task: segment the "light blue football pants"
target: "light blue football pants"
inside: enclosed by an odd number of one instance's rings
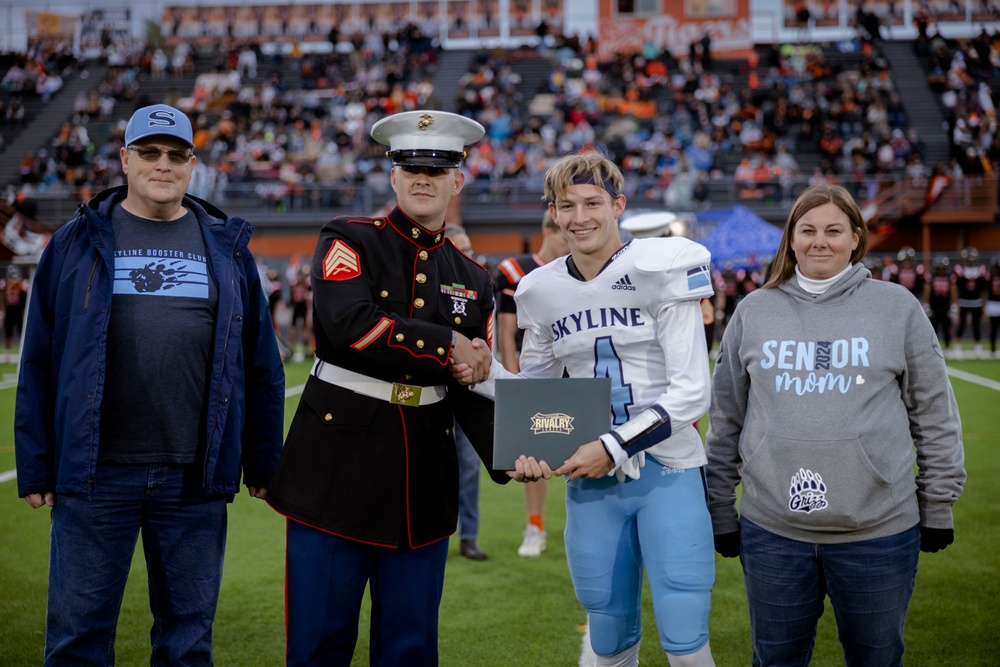
[[[703,469],[679,470],[664,466],[648,455],[639,480],[616,481],[615,477],[567,481],[567,521],[564,544],[577,598],[588,611],[593,652],[602,656],[614,655],[637,643],[641,637],[641,597],[644,566],[648,577],[661,645],[666,653],[683,655],[697,651],[708,642],[708,622],[715,567],[712,526],[707,506]]]

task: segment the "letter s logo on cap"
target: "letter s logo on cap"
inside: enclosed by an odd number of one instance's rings
[[[341,240],[337,239],[332,245],[323,260],[323,275],[325,279],[341,281],[355,278],[361,275],[360,260],[358,253]]]
[[[157,110],[150,113],[148,117],[148,126],[152,127],[156,126],[169,127],[175,127],[177,124],[174,113],[164,110]]]

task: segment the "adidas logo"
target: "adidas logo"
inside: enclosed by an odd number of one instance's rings
[[[636,291],[636,287],[632,283],[628,275],[627,274],[624,276],[611,286],[613,290]]]

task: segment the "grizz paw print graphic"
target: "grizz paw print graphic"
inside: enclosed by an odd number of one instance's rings
[[[171,289],[181,282],[181,279],[187,276],[188,272],[183,270],[187,265],[179,260],[167,263],[150,262],[141,268],[133,269],[129,274],[129,278],[132,282],[136,291],[142,293],[148,293]]]
[[[807,514],[824,509],[829,505],[825,496],[827,489],[820,474],[801,468],[792,477],[789,492],[790,497],[789,506],[790,510]]]

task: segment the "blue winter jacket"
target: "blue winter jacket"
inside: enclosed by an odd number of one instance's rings
[[[75,218],[56,232],[42,253],[30,294],[16,398],[15,445],[19,496],[50,491],[69,494],[87,494],[95,482],[114,268],[111,211],[126,195],[126,186],[105,191],[80,208]],[[240,218],[230,218],[207,202],[186,195],[183,204],[196,215],[203,232],[210,273],[218,288],[218,307],[208,395],[207,448],[203,464],[205,488],[216,494],[236,494],[239,489],[241,466],[246,486],[266,487],[275,468],[283,437],[284,372],[259,274],[248,246],[252,225]]]

